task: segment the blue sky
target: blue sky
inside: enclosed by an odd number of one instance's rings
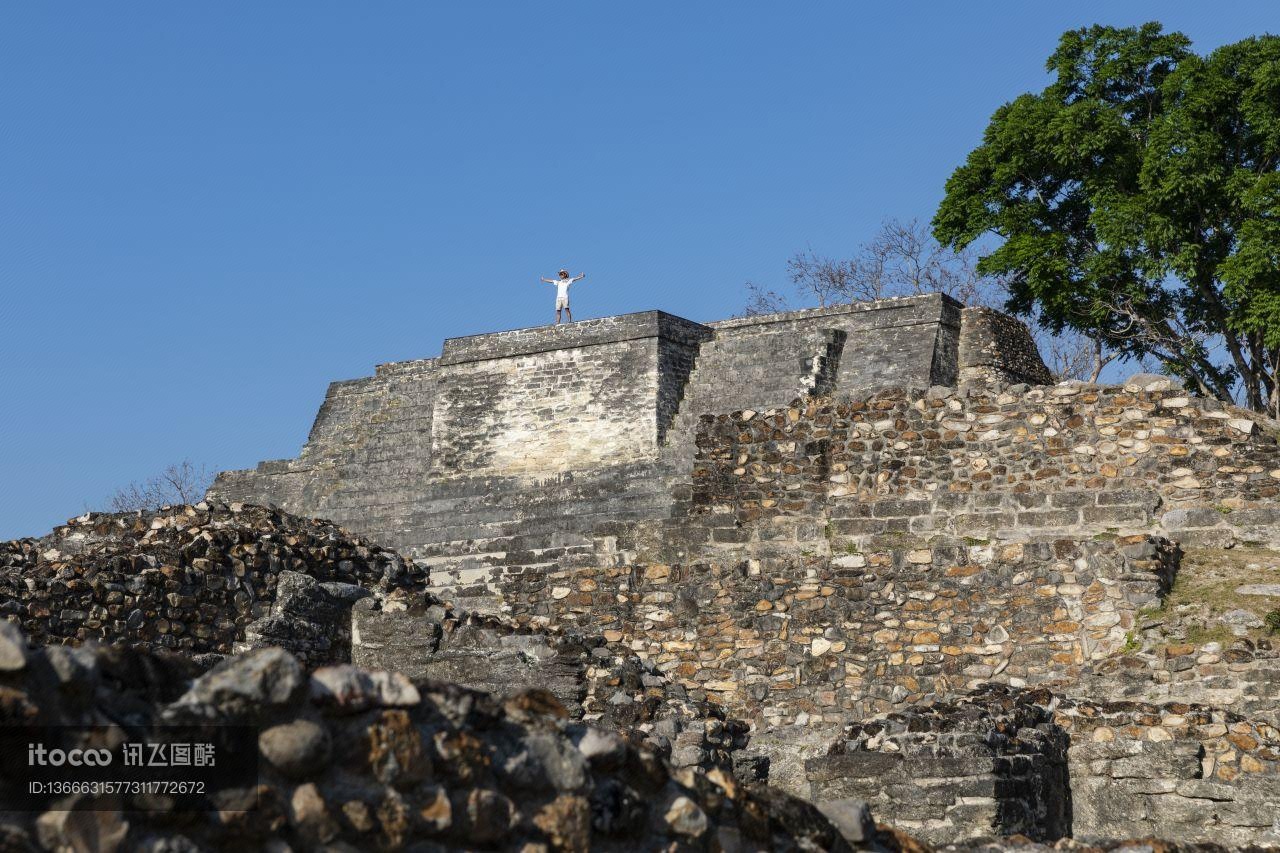
[[[998,104],[1048,82],[1042,65],[1063,30],[1096,23],[1131,24],[1156,19],[1191,36],[1200,52],[1280,25],[1274,2],[1022,2],[980,3],[217,3],[8,3],[0,9],[0,538],[37,534],[103,500],[116,488],[186,458],[219,470],[297,454],[329,380],[369,375],[375,363],[435,355],[443,337],[544,323],[552,316],[552,289],[537,282],[563,264],[591,274],[574,294],[579,317],[661,308],[699,321],[726,317],[742,308],[744,281],[783,285],[786,257],[808,246],[832,256],[847,253],[888,217],[929,219],[950,171],[963,160]]]

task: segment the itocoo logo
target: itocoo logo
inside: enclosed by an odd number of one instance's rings
[[[60,749],[46,749],[45,745],[28,743],[28,766],[101,766],[111,765],[112,755],[108,749],[73,749],[64,751]]]

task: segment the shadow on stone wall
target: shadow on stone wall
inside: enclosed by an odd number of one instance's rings
[[[1018,834],[1039,841],[1052,841],[1071,835],[1073,813],[1068,768],[1069,735],[1053,721],[1046,704],[1050,694],[1034,691],[1013,691],[993,685],[956,701],[917,706],[850,726],[826,756],[808,760],[806,767],[814,803],[855,797],[866,801],[875,813],[929,841],[937,843]]]

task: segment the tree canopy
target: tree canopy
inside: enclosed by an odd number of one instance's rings
[[[1280,413],[1280,69],[1280,36],[1255,36],[1198,56],[1185,36],[1152,23],[1130,29],[1098,26],[1065,33],[1046,64],[1055,80],[1041,92],[1024,94],[995,111],[979,145],[947,181],[945,196],[932,222],[935,237],[958,251],[994,234],[996,246],[978,260],[978,272],[1002,278],[1009,291],[1007,307],[1057,330],[1069,328],[1102,341],[1107,348],[1133,358],[1153,357],[1202,393]]]

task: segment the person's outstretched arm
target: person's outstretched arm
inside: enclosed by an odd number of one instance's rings
[[[571,281],[575,282],[585,278],[586,274],[584,272],[573,278]]]
[[[556,283],[554,280],[550,280],[545,278],[540,278],[540,281],[551,284],[555,284]]]

